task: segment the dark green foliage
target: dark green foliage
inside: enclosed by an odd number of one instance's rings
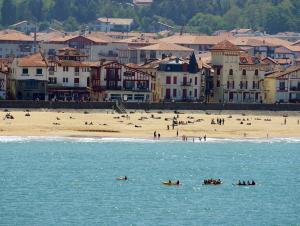
[[[188,31],[200,32],[209,34],[218,29],[249,28],[275,33],[283,31],[296,31],[300,32],[300,0],[154,0],[154,3],[149,7],[143,7],[139,8],[132,5],[132,0],[2,0],[1,17],[1,24],[5,26],[9,25],[19,20],[33,20],[40,23],[54,19],[61,21],[67,30],[73,30],[80,24],[86,24],[94,20],[98,17],[111,17],[134,18],[136,22],[136,29],[143,31],[153,31],[156,21],[166,23],[177,28],[178,32],[183,27]]]

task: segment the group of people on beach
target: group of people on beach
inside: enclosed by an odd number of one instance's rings
[[[217,121],[216,123],[215,120],[216,119],[212,119],[211,121],[211,125],[212,124],[224,125],[225,123],[225,119],[223,118],[217,118],[216,122]]]
[[[158,139],[159,140],[161,136],[159,132],[158,134],[157,131],[154,131],[153,135],[154,137],[154,139]]]
[[[196,137],[198,138],[192,137],[192,141],[195,142],[195,139],[198,139],[201,143],[202,139],[204,140],[202,141],[206,141],[207,140],[207,136],[205,134],[203,138],[201,138],[203,137]],[[187,142],[189,137],[184,135],[183,134],[182,139],[183,141]]]

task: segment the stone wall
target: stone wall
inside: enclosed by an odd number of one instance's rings
[[[158,110],[242,110],[265,111],[300,111],[300,104],[236,104],[212,104],[190,103],[131,103],[125,103],[124,106],[128,109]],[[20,101],[4,100],[0,102],[0,108],[33,109],[41,108],[54,109],[113,109],[116,103],[110,102],[56,102],[34,101]]]

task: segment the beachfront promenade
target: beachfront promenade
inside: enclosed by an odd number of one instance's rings
[[[168,102],[162,102],[160,103],[123,103],[126,109],[153,110],[241,110],[264,111],[300,111],[300,104],[231,104],[227,103],[225,104],[213,103],[205,104],[207,103],[179,102],[174,103]],[[25,109],[29,108],[32,109],[44,108],[51,109],[113,109],[117,103],[113,102],[63,102],[41,101],[34,101],[4,100],[0,102],[0,108],[4,108]]]

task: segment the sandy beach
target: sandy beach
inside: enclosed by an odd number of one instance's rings
[[[161,139],[182,139],[183,136],[199,138],[204,136],[216,138],[275,138],[300,137],[300,127],[299,123],[300,117],[300,112],[277,112],[219,111],[183,111],[175,113],[172,111],[163,111],[165,112],[153,111],[148,112],[140,111],[132,111],[123,115],[114,113],[110,110],[42,110],[6,110],[2,109],[0,115],[1,119],[0,124],[0,136],[44,136],[81,137],[103,137],[126,138],[140,138],[153,139],[154,131],[161,136]],[[222,126],[217,123],[218,119],[222,119]],[[177,123],[173,128],[173,120]]]

